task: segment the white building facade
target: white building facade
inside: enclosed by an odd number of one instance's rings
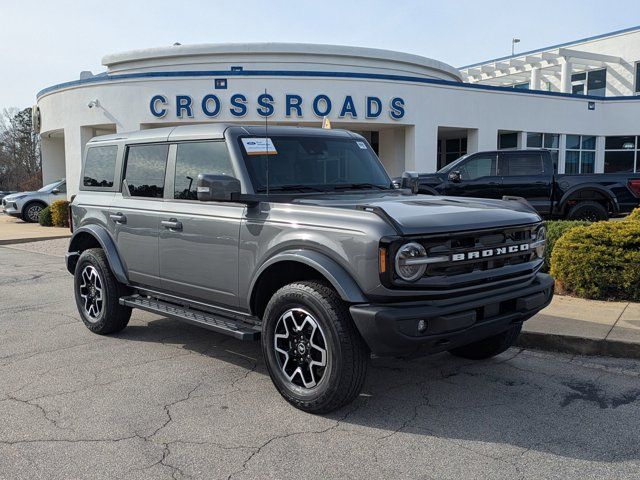
[[[635,96],[640,56],[640,27],[570,44],[458,69],[435,60],[403,53],[363,48],[299,44],[244,44],[176,46],[107,55],[103,60],[107,72],[97,75],[84,71],[78,80],[46,88],[39,93],[37,102],[43,159],[43,181],[67,177],[69,195],[77,191],[84,145],[95,135],[183,124],[218,122],[283,125],[320,126],[326,116],[334,128],[345,128],[365,134],[392,176],[405,170],[434,171],[465,153],[484,150],[546,147],[553,151],[560,173],[640,171],[640,97]],[[589,75],[605,68],[605,87],[601,85],[602,74]],[[583,92],[578,86],[581,73],[585,74]],[[567,92],[567,78],[572,78],[571,91]]]

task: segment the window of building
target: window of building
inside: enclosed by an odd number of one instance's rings
[[[599,70],[595,70],[573,74],[571,77],[572,87],[572,91],[574,94],[598,96],[604,97],[606,90],[606,69],[601,69]]]
[[[182,143],[177,146],[174,186],[174,199],[197,200],[197,178],[199,174],[220,174],[234,176],[232,165],[227,148],[224,142],[199,142],[195,143]]]
[[[557,171],[559,152],[560,134],[547,133],[527,132],[526,148],[531,149],[536,149],[543,148],[549,150],[553,161],[554,167]]]
[[[460,169],[462,180],[472,180],[489,176],[496,176],[497,159],[495,154],[489,154],[485,155],[480,155],[473,158],[463,164]]]
[[[467,138],[449,139],[445,139],[445,164],[448,164],[459,158],[467,153]]]
[[[154,145],[142,145],[130,146],[128,150],[125,173],[125,179],[131,196],[154,198],[162,198],[164,191],[164,180],[168,149],[168,145],[164,144],[158,144]]]
[[[566,140],[565,174],[582,174],[594,173],[595,165],[596,137],[592,136],[571,135],[567,135]]]
[[[87,151],[84,168],[83,182],[83,186],[95,188],[109,188],[113,187],[114,181],[117,152],[118,147],[114,145],[110,146],[90,147]]]
[[[506,133],[498,133],[498,147],[500,150],[509,149],[516,149],[518,144],[518,136],[517,132],[510,132]]]
[[[517,89],[522,89],[527,90],[531,87],[529,87],[529,82],[523,82],[525,83],[520,83],[512,85],[512,88]]]
[[[640,61],[639,61],[635,63],[635,93],[640,93]]]
[[[604,173],[629,172],[637,172],[640,168],[638,160],[638,151],[640,148],[638,136],[613,136],[605,138],[605,146]]]

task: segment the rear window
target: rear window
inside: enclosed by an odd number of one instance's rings
[[[115,170],[118,147],[114,145],[108,146],[90,147],[87,151],[85,162],[83,181],[83,186],[97,188],[111,188],[114,184]]]
[[[142,145],[129,147],[127,157],[125,173],[125,177],[130,195],[136,197],[159,198],[163,198],[165,173],[168,149],[168,144],[157,144],[155,145]]]
[[[506,161],[504,176],[531,176],[543,174],[543,164],[541,155],[533,154],[535,155],[527,154],[507,154],[503,156],[505,163]]]

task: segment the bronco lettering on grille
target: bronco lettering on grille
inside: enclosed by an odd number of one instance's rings
[[[485,258],[528,251],[530,248],[530,244],[518,244],[520,245],[515,245],[500,247],[457,253],[451,255],[451,260],[452,262]]]

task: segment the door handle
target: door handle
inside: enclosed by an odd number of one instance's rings
[[[114,221],[116,223],[122,224],[126,224],[126,216],[119,212],[118,213],[109,215],[110,219]]]
[[[173,218],[168,220],[163,220],[161,221],[161,225],[165,227],[167,229],[174,230],[178,230],[178,231],[182,230],[182,223]]]

